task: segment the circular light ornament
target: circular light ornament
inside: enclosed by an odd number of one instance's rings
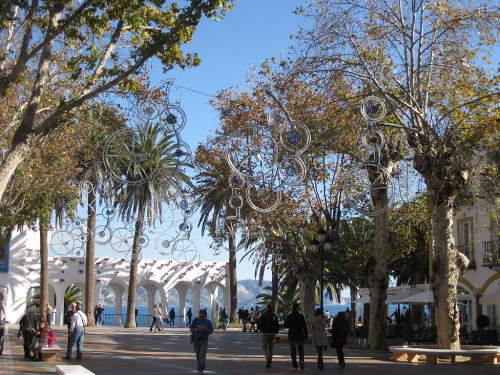
[[[389,171],[380,165],[371,163],[358,163],[349,168],[344,179],[344,191],[346,199],[350,206],[357,211],[368,216],[375,216],[384,212],[388,209],[394,198],[395,194],[395,188],[391,177]],[[387,202],[382,206],[374,206],[372,202],[372,197],[378,194],[387,194]]]
[[[383,101],[379,98],[375,96],[368,96],[362,101],[361,106],[361,113],[365,119],[371,122],[377,122],[384,118],[386,114],[386,107]]]

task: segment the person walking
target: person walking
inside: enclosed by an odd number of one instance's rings
[[[300,305],[297,303],[293,303],[291,313],[286,316],[284,323],[284,328],[288,328],[288,339],[290,347],[290,353],[292,361],[292,367],[294,370],[298,370],[297,357],[297,349],[299,353],[299,363],[300,369],[304,369],[305,365],[304,362],[304,341],[307,341],[308,337],[308,331],[304,316],[300,312]]]
[[[71,344],[72,339],[71,328],[71,319],[74,314],[76,311],[76,302],[72,302],[70,305],[70,309],[66,312],[64,319],[64,322],[67,326],[67,348],[66,352],[68,352]]]
[[[34,336],[36,335],[36,328],[34,319],[27,310],[19,322],[20,329],[19,327],[18,339],[22,334],[23,340],[24,358],[29,360],[30,356],[30,345]]]
[[[187,318],[187,327],[190,327],[191,326],[192,318],[192,310],[193,309],[189,308],[186,314]]]
[[[5,310],[3,306],[3,300],[0,300],[0,355],[3,355],[4,340],[5,330],[5,322],[6,318],[5,314]]]
[[[323,370],[324,366],[323,355],[323,351],[327,349],[328,342],[328,338],[325,329],[326,329],[327,319],[325,315],[323,315],[323,310],[319,307],[315,312],[312,322],[311,326],[312,330],[312,342],[316,349],[317,353],[317,365],[318,369]]]
[[[345,312],[339,312],[332,322],[332,327],[331,331],[332,335],[332,339],[331,346],[336,348],[337,355],[339,364],[337,369],[341,369],[345,368],[345,360],[343,350],[343,348],[347,341],[347,337],[349,333],[350,329],[349,324],[345,316]]]
[[[223,330],[227,330],[229,323],[229,314],[227,310],[227,307],[224,307],[221,313],[221,317],[223,325]]]
[[[213,334],[214,328],[211,321],[207,317],[207,313],[204,309],[200,309],[198,317],[193,320],[190,327],[190,331],[193,335],[193,347],[196,354],[197,362],[197,369],[198,375],[202,375],[205,369],[206,365],[206,358],[208,346],[208,341],[209,335]]]
[[[81,310],[81,305],[78,303],[76,306],[76,310],[71,318],[71,324],[70,328],[71,336],[71,342],[66,354],[62,359],[70,360],[75,344],[77,348],[77,353],[76,357],[77,361],[82,359],[83,345],[85,333],[85,328],[84,328],[87,324],[87,317]]]
[[[152,323],[150,327],[150,332],[154,331],[153,330],[154,325],[155,327],[156,319],[157,319],[156,314],[157,304],[154,304],[153,309]]]
[[[257,325],[257,323],[261,315],[261,311],[259,307],[260,306],[256,306],[255,308],[254,315],[255,323],[254,328],[254,332],[258,332]]]
[[[155,309],[155,314],[156,318],[155,323],[155,333],[157,328],[158,330],[158,332],[165,332],[166,330],[163,326],[163,318],[162,305],[160,302]]]
[[[175,323],[175,319],[176,315],[174,309],[175,308],[171,308],[170,313],[169,311],[170,327],[173,327]]]
[[[262,342],[262,348],[264,352],[266,360],[266,368],[270,368],[272,366],[273,352],[273,348],[275,335],[279,332],[279,326],[278,317],[274,314],[273,310],[273,306],[269,304],[266,307],[264,313],[262,313],[257,324],[258,328],[262,334],[261,338]]]
[[[97,322],[97,326],[102,326],[102,325],[104,321],[104,307],[99,302],[97,309],[97,314],[98,318]]]

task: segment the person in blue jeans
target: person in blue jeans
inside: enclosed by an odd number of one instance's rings
[[[224,307],[221,313],[221,317],[223,324],[223,330],[225,330],[228,328],[229,322],[229,314],[227,310],[227,307]]]
[[[194,333],[193,341],[193,345],[197,360],[197,369],[198,375],[202,375],[205,368],[206,357],[208,346],[208,339],[209,335],[213,333],[214,329],[211,321],[207,317],[207,312],[202,309],[199,313],[198,317],[193,320],[190,327],[190,332]]]
[[[87,318],[85,314],[81,310],[81,304],[76,304],[76,310],[71,317],[70,333],[71,337],[71,341],[67,351],[66,356],[62,358],[65,359],[70,360],[75,344],[77,347],[77,352],[76,359],[81,361],[82,357],[83,344],[85,332],[85,327],[87,324]]]

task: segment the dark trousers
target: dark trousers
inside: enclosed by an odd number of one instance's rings
[[[323,346],[316,346],[317,354],[318,354],[317,359],[317,366],[319,369],[323,369],[324,365],[323,356]]]
[[[304,360],[304,340],[289,339],[290,350],[291,354],[292,364],[293,369],[298,367],[297,360],[297,350],[298,348],[299,356],[299,361],[303,366]]]
[[[4,340],[5,330],[3,322],[0,322],[0,354],[3,354],[3,350]]]
[[[31,343],[32,337],[30,334],[30,333],[29,329],[24,329],[22,330],[23,342],[24,356],[25,358],[29,358],[30,356],[30,349],[29,347]]]
[[[150,327],[150,331],[152,331],[156,321],[156,317],[154,316],[153,315],[152,322],[152,323]]]
[[[345,338],[336,338],[336,349],[339,365],[345,365],[345,360],[344,356],[343,347],[345,346],[347,339]]]

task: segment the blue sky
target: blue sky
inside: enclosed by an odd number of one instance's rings
[[[182,133],[182,139],[186,141],[194,152],[198,144],[204,141],[211,132],[219,126],[217,112],[208,104],[210,96],[229,87],[246,87],[246,75],[253,66],[258,66],[268,58],[286,53],[287,49],[292,43],[290,36],[298,30],[298,26],[304,24],[304,19],[292,13],[298,5],[304,5],[306,0],[239,0],[223,21],[216,21],[205,19],[197,30],[189,51],[198,53],[202,61],[201,67],[185,70],[177,69],[167,74],[163,74],[160,65],[153,69],[153,83],[169,78],[176,78],[170,93],[170,102],[177,102],[187,114],[187,124]],[[202,238],[196,226],[198,217],[194,216],[191,220],[195,225],[191,237],[196,244],[201,259],[227,261],[229,255],[223,250],[219,256],[214,256],[209,246],[210,241],[208,237]],[[254,279],[254,265],[247,261],[238,264],[238,279]],[[270,279],[269,271],[265,278]]]

